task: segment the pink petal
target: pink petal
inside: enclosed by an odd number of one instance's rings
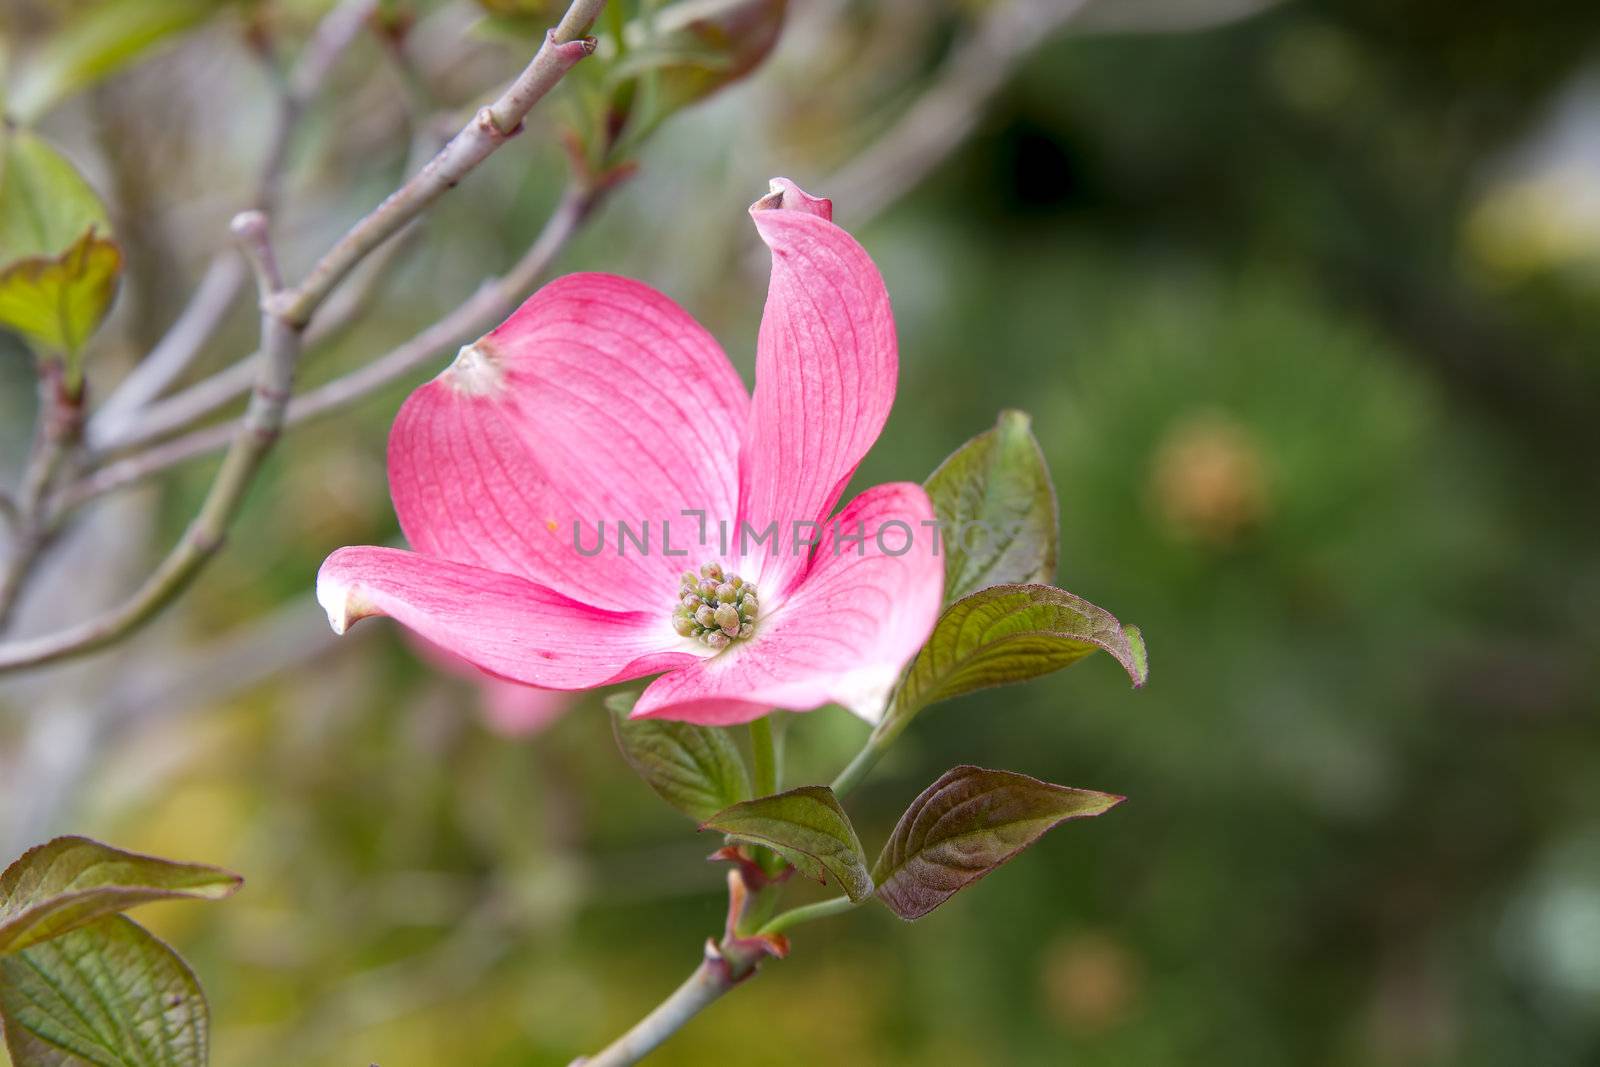
[[[753,206],[751,216],[773,255],[772,277],[758,341],[755,394],[745,435],[740,473],[741,517],[757,538],[769,523],[777,522],[777,547],[770,549],[757,580],[764,594],[781,597],[805,569],[805,554],[792,552],[795,524],[823,520],[835,505],[851,475],[878,436],[893,402],[897,371],[897,344],[891,309],[883,281],[868,255],[848,234],[832,223],[830,202],[809,196],[785,179],[777,179],[772,194]]]
[[[925,491],[913,483],[875,486],[858,496],[827,526],[813,564],[790,598],[759,620],[756,634],[715,656],[655,680],[641,696],[632,714],[713,724],[748,721],[775,707],[804,712],[828,703],[840,703],[872,722],[881,717],[886,699],[901,670],[930,634],[939,612],[943,588],[943,561],[933,527],[934,513]],[[865,540],[852,541],[859,531]]]
[[[525,578],[597,607],[668,614],[680,570],[699,561],[697,520],[683,516],[685,509],[703,510],[714,520],[736,513],[738,432],[747,420],[748,402],[743,385],[714,339],[671,299],[638,282],[599,273],[561,277],[538,291],[501,326],[461,352],[449,369],[411,394],[395,421],[388,448],[391,490],[402,528],[417,551]],[[648,553],[619,538],[616,523],[625,522],[636,535],[647,531]],[[574,523],[585,551],[597,546],[599,522],[605,522],[604,548],[593,556],[575,548]],[[687,558],[663,553],[663,523],[669,523],[673,549],[688,553]]]
[[[586,689],[698,662],[671,628],[666,613],[618,613],[588,606],[522,578],[401,550],[378,547],[352,547],[338,550],[325,561],[318,575],[317,594],[336,633],[343,633],[351,623],[371,615],[388,615],[428,641],[497,677],[551,689]]]
[[[543,689],[506,680],[487,674],[462,657],[428,641],[407,630],[408,642],[423,660],[437,669],[475,683],[482,701],[484,717],[492,730],[506,737],[524,737],[539,733],[573,705],[574,697],[566,691]]]
[[[479,689],[483,696],[485,721],[493,731],[505,737],[514,738],[528,737],[541,733],[572,707],[575,698],[566,692],[537,688],[486,676]]]

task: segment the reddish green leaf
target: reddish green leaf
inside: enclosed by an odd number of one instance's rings
[[[769,846],[804,875],[824,883],[830,873],[852,902],[866,899],[874,889],[866,867],[866,857],[850,821],[830,789],[824,786],[809,786],[743,802],[717,813],[703,824],[702,829],[718,830],[739,841]]]
[[[911,920],[921,917],[967,886],[1001,866],[1062,821],[1101,814],[1122,801],[1122,797],[1050,784],[1021,774],[960,765],[947,772],[914,800],[901,818],[872,871],[878,898],[901,918]]]
[[[1144,684],[1149,669],[1142,636],[1136,627],[1122,625],[1108,612],[1063,590],[1041,585],[1002,585],[980,590],[951,605],[937,623],[933,634],[911,663],[877,732],[880,739],[897,735],[919,711],[931,704],[983,688],[1029,680],[1069,666],[1100,649],[1110,653],[1127,672],[1136,687]]]

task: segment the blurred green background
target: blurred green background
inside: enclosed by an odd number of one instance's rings
[[[894,123],[993,5],[823,2],[795,10],[774,58],[750,79],[668,122],[563,266],[632,273],[682,300],[749,375],[765,274],[744,209],[778,172],[825,196],[880,264],[897,309],[903,361],[895,414],[856,481],[919,479],[1006,406],[1030,411],[1062,501],[1061,585],[1142,626],[1152,652],[1151,684],[1138,693],[1104,656],[1025,687],[979,693],[924,714],[850,804],[870,853],[919,789],[954,762],[980,763],[1131,798],[1108,817],[1071,825],[913,927],[872,908],[796,931],[793,953],[696,1020],[652,1061],[667,1064],[1591,1064],[1600,1062],[1600,551],[1600,8],[1588,0],[1535,0],[1515,6],[1430,0],[1303,0],[1273,5],[1102,0],[1017,62],[964,141],[910,192],[864,220],[826,179]],[[10,852],[60,831],[235,868],[248,887],[224,905],[152,907],[139,915],[184,949],[211,994],[215,1064],[559,1065],[613,1037],[677,983],[722,921],[722,872],[702,861],[713,845],[632,778],[593,696],[540,735],[510,739],[485,727],[474,685],[430,670],[384,621],[327,638],[310,597],[315,566],[335,547],[396,536],[382,473],[385,429],[406,387],[286,438],[223,556],[171,616],[123,652],[0,687],[0,837]],[[228,12],[44,122],[112,203],[131,269],[98,366],[111,379],[164,328],[220,234],[260,135],[263,79],[238,59],[239,13]],[[551,205],[564,163],[544,125],[509,147],[438,211],[365,322],[307,368],[310,381],[366,361],[436,316],[523,249]],[[296,149],[284,254],[299,267],[398,178],[405,136],[361,44]],[[181,530],[211,472],[203,465],[98,506],[80,552],[104,571],[46,574],[28,610],[80,618],[109,600]],[[863,725],[829,708],[790,722],[791,782],[827,780],[864,739]],[[477,36],[471,65],[439,68],[437,93],[463,102],[513,71],[525,50]],[[21,351],[0,351],[0,447],[20,457],[32,398]],[[240,307],[209,366],[249,349],[254,323]],[[454,28],[458,6],[425,4],[416,32]],[[322,5],[277,4],[291,37]]]

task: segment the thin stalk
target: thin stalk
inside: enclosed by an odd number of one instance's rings
[[[778,792],[778,775],[774,737],[770,717],[764,716],[750,722],[749,727],[753,758],[754,786],[756,796],[762,797]]]
[[[881,758],[888,746],[887,740],[882,738],[875,732],[847,766],[840,772],[831,785],[832,790],[836,796],[842,797],[862,781]]]
[[[0,567],[0,632],[6,628],[38,556],[51,538],[51,528],[46,516],[46,496],[70,450],[81,436],[83,392],[67,385],[59,360],[41,363],[34,439],[13,508],[14,519],[8,555]]]
[[[772,918],[758,929],[756,936],[765,937],[776,935],[797,925],[842,914],[854,909],[858,904],[847,897],[840,896],[785,911]]]

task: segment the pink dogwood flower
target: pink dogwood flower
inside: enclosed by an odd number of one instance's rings
[[[929,635],[941,606],[943,570],[931,501],[916,483],[883,484],[864,491],[834,514],[843,490],[884,425],[893,401],[899,359],[889,299],[878,270],[857,242],[831,221],[831,204],[779,178],[750,213],[772,255],[772,278],[759,332],[753,397],[712,336],[670,298],[636,281],[605,274],[573,274],[549,283],[404,403],[392,428],[387,457],[391,494],[411,551],[382,547],[340,548],[320,568],[317,594],[337,632],[363,617],[382,613],[495,677],[547,689],[584,690],[655,674],[632,713],[715,725],[750,721],[777,707],[801,712],[835,702],[876,721],[900,671]]]

